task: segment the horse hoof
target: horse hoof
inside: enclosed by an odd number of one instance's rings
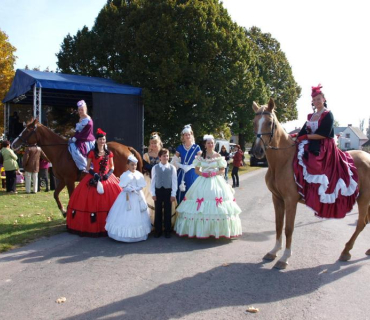
[[[370,255],[370,249],[368,250],[367,250],[365,254],[368,255]]]
[[[342,253],[339,258],[339,261],[349,261],[351,259],[351,255],[349,253],[347,254]]]
[[[66,218],[67,212],[66,211],[62,211],[62,214],[64,218]]]
[[[282,270],[287,268],[288,264],[287,262],[279,261],[274,265],[275,270],[276,269]]]
[[[278,256],[270,253],[267,253],[263,258],[263,260],[273,261],[273,260]]]

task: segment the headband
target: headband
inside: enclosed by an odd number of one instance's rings
[[[86,102],[83,100],[81,100],[77,102],[77,107],[83,107],[83,106],[87,107]]]
[[[190,124],[186,125],[185,125],[181,133],[183,134],[186,133],[192,133],[192,129]]]
[[[214,141],[215,140],[213,136],[214,135],[204,135],[203,138],[204,141],[209,140],[213,140]]]
[[[158,133],[157,132],[153,132],[150,137],[150,140],[154,139],[158,139],[159,137]]]
[[[128,160],[131,162],[137,163],[138,161],[138,159],[132,154],[128,156]]]

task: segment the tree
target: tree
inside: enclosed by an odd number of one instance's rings
[[[286,102],[283,98],[289,96],[283,92],[284,83],[293,101],[296,93],[292,85],[289,70],[281,66],[281,83],[277,91],[271,79],[264,79],[261,70],[268,70],[259,65],[269,59],[256,58],[254,50],[258,47],[247,37],[246,30],[234,24],[221,3],[217,0],[108,0],[96,19],[95,23],[90,31],[86,26],[74,36],[68,34],[63,41],[61,49],[57,55],[60,72],[112,78],[120,82],[143,88],[143,97],[145,108],[145,132],[160,131],[166,144],[174,144],[179,142],[179,134],[184,124],[191,123],[197,136],[214,132],[226,123],[233,126],[233,131],[251,134],[252,129],[250,121],[253,114],[251,107],[253,99],[267,101],[273,87],[279,102]],[[281,105],[281,114],[287,119],[296,117],[295,105]]]
[[[15,74],[14,69],[14,64],[17,58],[14,54],[16,48],[10,44],[8,40],[8,36],[4,32],[0,30],[0,133],[5,131],[3,126],[4,122],[4,106],[1,101],[4,99],[6,94],[9,90]]]
[[[248,93],[252,79],[247,72],[250,67],[252,53],[242,29],[232,22],[223,6],[216,0],[205,1],[195,0],[160,0],[156,1],[142,0],[123,1],[119,0],[109,1],[98,16],[91,32],[85,27],[75,36],[68,35],[63,42],[61,50],[58,54],[58,66],[62,72],[108,77],[136,86],[142,87],[145,109],[145,132],[160,131],[167,142],[179,139],[179,134],[184,124],[191,123],[197,136],[212,132],[225,123],[230,123],[236,100],[234,93],[239,81],[244,81],[243,97]]]
[[[368,123],[368,127],[366,133],[367,136],[370,140],[370,119],[369,117]]]
[[[364,119],[359,119],[359,129],[362,131],[360,132],[364,132],[365,126],[364,128],[364,123],[365,119],[363,118]]]
[[[242,147],[245,141],[250,141],[254,138],[252,128],[252,121],[254,114],[251,107],[254,100],[262,104],[267,103],[269,96],[274,99],[277,107],[276,111],[279,121],[283,123],[287,121],[297,119],[297,107],[296,103],[301,94],[301,89],[296,82],[293,76],[292,70],[284,52],[280,49],[280,43],[272,37],[270,33],[262,33],[260,29],[256,27],[244,31],[256,56],[256,76],[252,93],[246,100],[246,105],[243,105],[238,111],[238,121],[233,124],[233,132],[239,134],[239,143]]]

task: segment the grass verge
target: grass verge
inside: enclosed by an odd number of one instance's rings
[[[27,244],[41,237],[53,235],[65,231],[65,221],[57,206],[53,196],[53,192],[46,192],[42,191],[36,194],[26,194],[25,190],[23,186],[17,186],[18,194],[12,194],[6,193],[4,189],[0,189],[0,252],[4,252],[11,249]],[[60,193],[60,200],[66,208],[69,197],[66,189]]]

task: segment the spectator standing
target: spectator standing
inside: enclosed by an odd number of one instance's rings
[[[26,148],[25,153],[23,159],[23,166],[25,173],[25,186],[27,194],[31,193],[31,178],[33,185],[33,193],[37,193],[38,183],[38,175],[40,163],[40,157],[47,160],[46,156],[39,146],[34,145]]]
[[[227,152],[225,145],[222,145],[220,155],[225,158],[225,160],[227,164],[227,165],[225,169],[224,177],[227,182],[228,180],[228,173],[229,167],[228,162],[230,158],[230,156],[229,152]]]
[[[17,193],[16,188],[16,174],[19,169],[18,162],[17,164],[18,157],[10,147],[10,142],[8,141],[3,141],[2,144],[2,148],[0,152],[1,152],[3,160],[3,164],[5,172],[6,178],[6,191],[9,193]]]
[[[233,183],[232,187],[235,188],[235,187],[239,187],[239,177],[238,172],[240,167],[243,166],[243,152],[238,144],[235,147],[235,152],[233,156],[233,167],[231,175],[232,177]]]

